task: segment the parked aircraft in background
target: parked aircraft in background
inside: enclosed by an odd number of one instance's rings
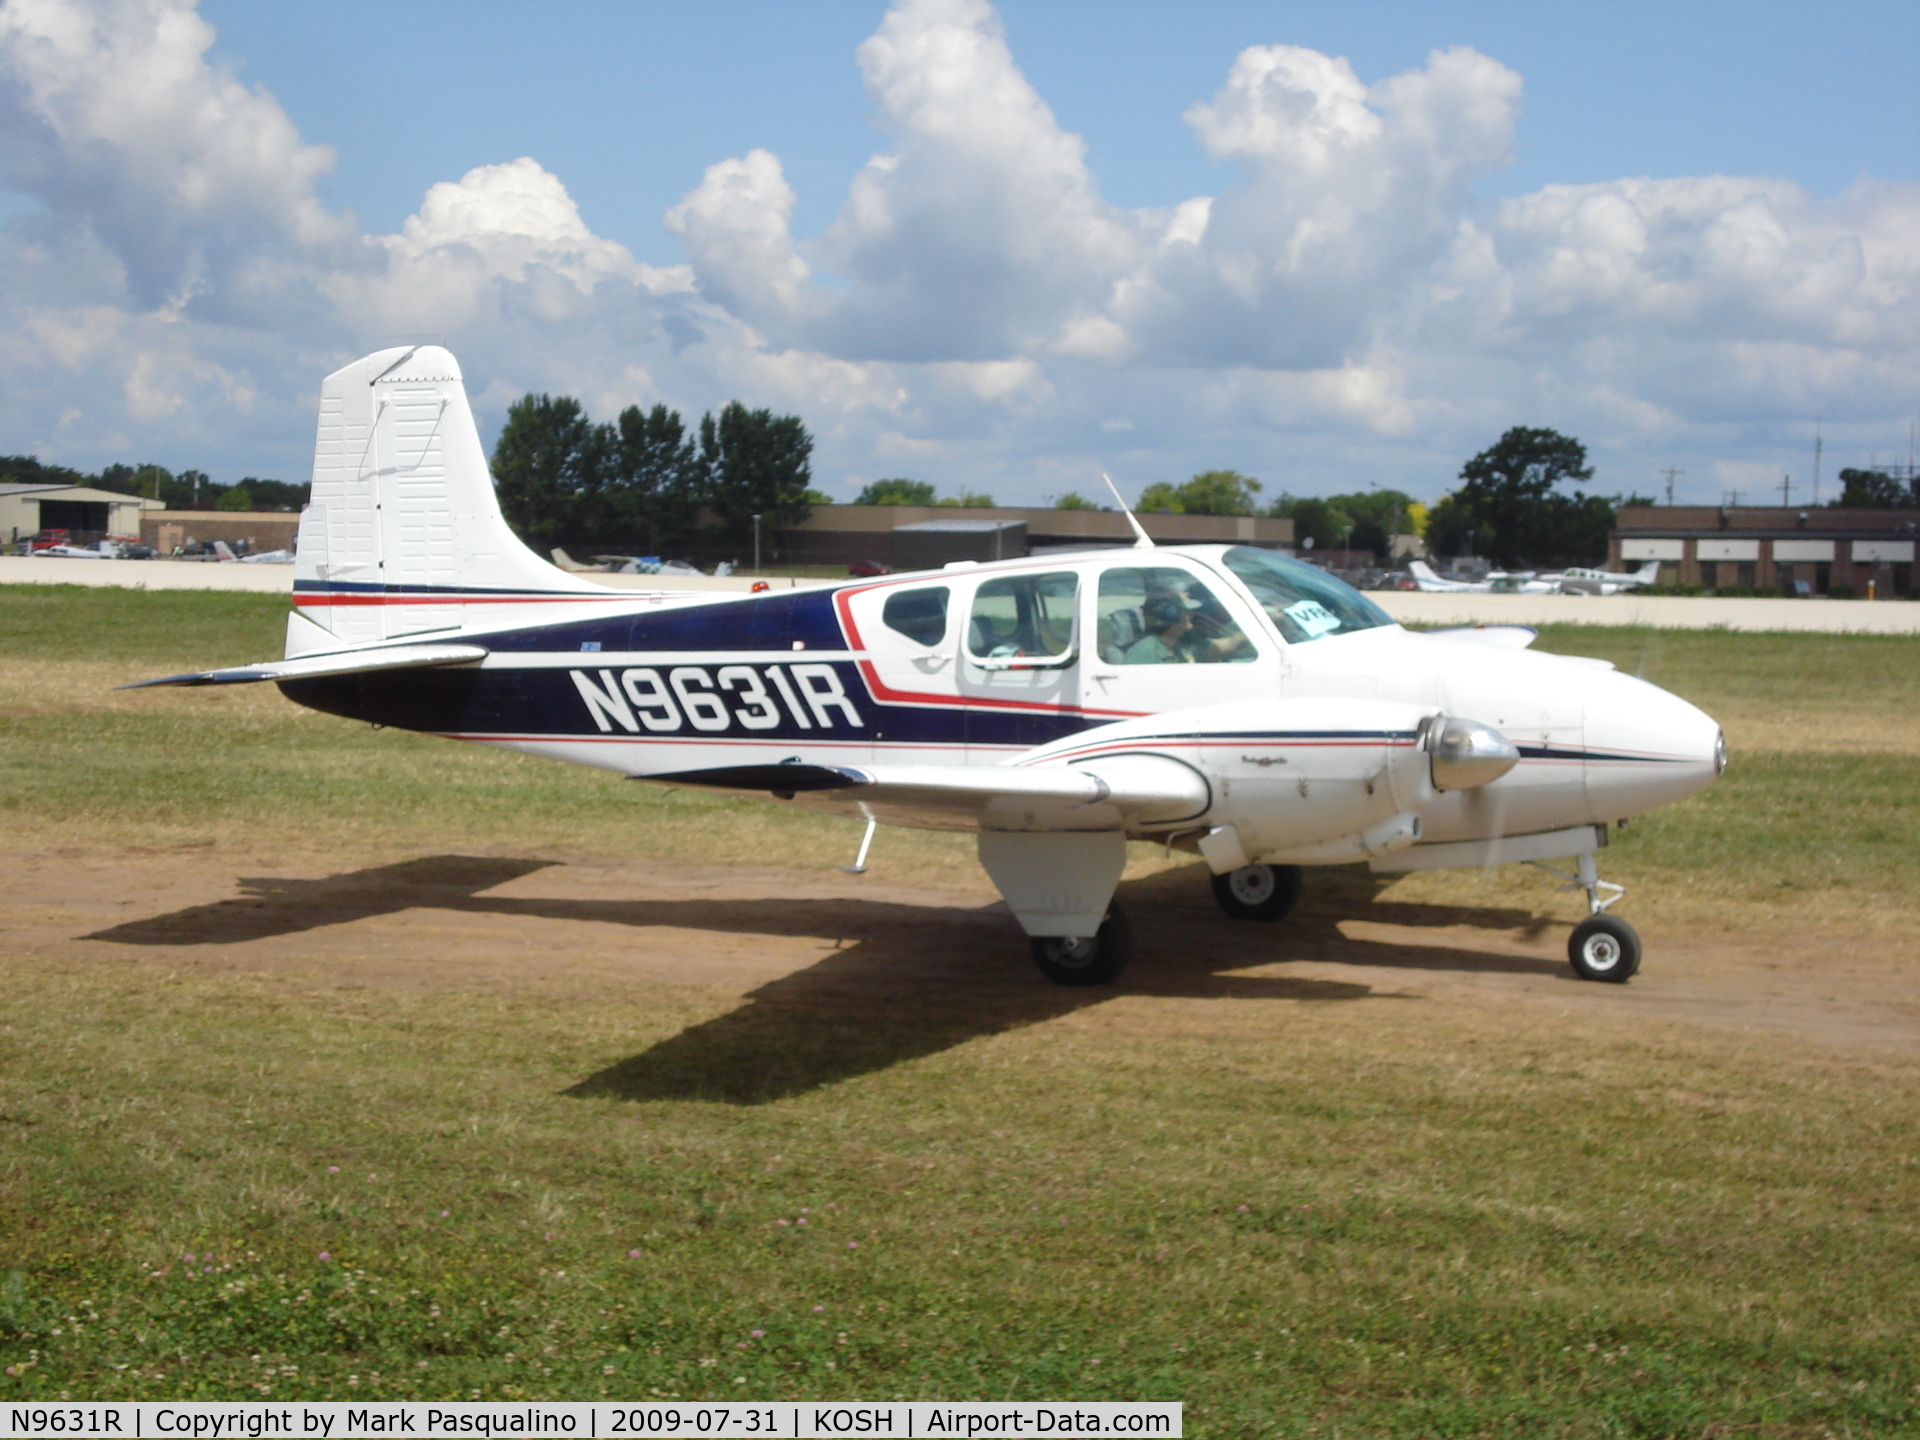
[[[1605,911],[1623,892],[1598,877],[1594,858],[1613,823],[1683,798],[1710,784],[1725,765],[1721,730],[1695,706],[1598,661],[1531,652],[1526,631],[1410,633],[1338,579],[1270,551],[1241,546],[1154,547],[1141,530],[1136,548],[973,564],[744,596],[612,590],[555,568],[524,547],[501,518],[457,364],[444,348],[381,350],[327,377],[322,389],[312,500],[302,519],[284,659],[145,682],[196,685],[274,681],[296,703],[339,715],[601,767],[640,781],[763,796],[879,824],[975,832],[980,860],[1028,937],[1040,969],[1059,984],[1108,983],[1125,967],[1132,940],[1113,898],[1131,839],[1149,839],[1203,856],[1221,909],[1238,919],[1277,920],[1295,904],[1304,866],[1365,862],[1378,871],[1570,860],[1591,914],[1573,930],[1568,957],[1582,978],[1624,982],[1641,959],[1633,927]]]
[[[1625,573],[1578,567],[1550,573],[1491,571],[1485,581],[1469,582],[1444,579],[1422,560],[1412,560],[1408,568],[1420,591],[1442,593],[1596,594],[1610,595],[1658,581],[1659,561],[1649,562],[1635,572]]]
[[[1634,572],[1624,573],[1581,567],[1570,567],[1560,576],[1561,593],[1580,593],[1610,595],[1633,589],[1642,585],[1658,583],[1660,561],[1649,561]]]
[[[1422,560],[1411,560],[1408,567],[1420,591],[1439,593],[1489,593],[1550,594],[1559,592],[1559,575],[1540,576],[1530,572],[1491,571],[1486,580],[1478,582],[1456,581],[1441,577]]]

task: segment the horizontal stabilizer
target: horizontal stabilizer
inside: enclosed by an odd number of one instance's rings
[[[797,796],[806,793],[829,809],[853,811],[892,823],[931,824],[941,828],[1036,830],[1112,829],[1185,820],[1206,810],[1211,798],[1207,781],[1192,767],[1164,757],[1128,754],[1085,765],[1007,766],[830,766],[799,764],[752,765],[637,777],[668,783]]]
[[[170,676],[116,688],[125,689],[165,686],[194,686],[257,683],[464,664],[483,660],[489,653],[485,647],[471,644],[413,644],[334,653]]]

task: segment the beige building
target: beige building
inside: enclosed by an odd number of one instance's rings
[[[45,530],[64,529],[75,543],[92,544],[107,536],[130,538],[140,534],[142,515],[159,503],[119,493],[79,486],[13,482],[0,484],[0,539],[10,547]]]
[[[1124,515],[1116,511],[910,506],[817,505],[803,524],[781,532],[782,559],[794,564],[839,566],[869,560],[902,569],[938,564],[933,537],[947,534],[956,548],[950,558],[1013,558],[1054,548],[1131,544],[1134,538]],[[1270,548],[1291,547],[1295,533],[1292,520],[1257,517],[1145,514],[1137,517],[1154,541],[1167,544],[1244,544]],[[993,546],[993,553],[974,553],[979,545]]]
[[[1838,592],[1883,597],[1912,597],[1916,539],[1920,539],[1920,510],[1875,510],[1850,508],[1631,506],[1621,508],[1610,543],[1608,569],[1634,569],[1652,560],[1661,563],[1660,581],[1708,588],[1775,591],[1784,594],[1818,595]]]

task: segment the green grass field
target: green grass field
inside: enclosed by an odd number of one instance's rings
[[[821,990],[779,1006],[657,983],[617,991],[550,978],[436,989],[352,988],[279,972],[210,974],[160,958],[17,954],[0,958],[0,1397],[1096,1398],[1185,1400],[1189,1434],[1208,1436],[1896,1436],[1920,1433],[1920,1070],[1898,1057],[1745,1033],[1489,1004],[1415,1004],[1313,981],[1258,999],[1128,992],[1070,1009],[1040,986],[898,985],[873,998]],[[0,803],[12,854],[229,856],[336,855],[335,870],[457,852],[606,854],[817,869],[850,849],[853,827],[768,806],[686,795],[298,712],[269,689],[112,693],[124,680],[277,654],[284,603],[266,597],[17,587],[0,590]],[[1912,640],[1556,629],[1540,645],[1609,658],[1699,702],[1726,723],[1736,759],[1720,786],[1634,827],[1606,859],[1635,889],[1634,918],[1764,937],[1781,926],[1909,950],[1920,768],[1920,668]],[[1568,901],[1505,873],[1395,881],[1393,898],[1520,901],[1568,918]],[[889,833],[884,863],[898,879],[937,886],[973,864],[964,840]],[[1142,846],[1135,884],[1168,866]]]

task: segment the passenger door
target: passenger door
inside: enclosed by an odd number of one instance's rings
[[[958,690],[966,709],[967,756],[970,763],[991,763],[1080,730],[1086,724],[1080,715],[1080,662],[1077,608],[1078,576],[1071,570],[988,574],[969,589],[965,621],[958,637]]]
[[[910,763],[954,763],[962,759],[967,738],[956,674],[959,638],[957,620],[965,601],[965,585],[957,601],[953,584],[913,585],[883,584],[850,594],[846,603],[862,650],[861,673],[870,697],[875,758]]]

